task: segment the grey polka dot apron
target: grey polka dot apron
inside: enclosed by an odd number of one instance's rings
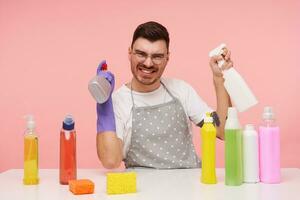
[[[132,111],[132,130],[131,143],[125,160],[124,160],[126,168],[133,167],[146,167],[162,169],[179,168],[197,168],[201,166],[200,160],[196,154],[192,140],[192,136],[189,132],[187,117],[182,105],[179,100],[172,95],[162,82],[161,83],[167,92],[172,98],[172,100],[168,102],[152,106],[136,107],[134,103],[133,93],[131,87],[131,95],[133,104]]]

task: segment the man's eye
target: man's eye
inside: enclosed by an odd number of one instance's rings
[[[161,59],[165,56],[161,55],[155,55],[154,54],[153,59]]]
[[[138,53],[136,54],[140,57],[145,57],[147,56],[143,53]]]

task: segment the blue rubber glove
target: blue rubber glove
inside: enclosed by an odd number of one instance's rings
[[[97,103],[97,133],[100,133],[106,131],[116,131],[115,120],[113,106],[112,99],[111,95],[114,88],[115,82],[114,75],[110,72],[101,70],[103,64],[106,64],[106,62],[104,61],[100,63],[97,70],[97,75],[100,76],[101,76],[107,79],[111,85],[111,92],[109,97],[107,101],[101,104]]]

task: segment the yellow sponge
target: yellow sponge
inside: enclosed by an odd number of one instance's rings
[[[135,193],[136,191],[136,173],[134,172],[125,172],[121,173],[107,173],[107,194],[116,194]]]

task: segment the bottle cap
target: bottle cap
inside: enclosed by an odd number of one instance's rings
[[[228,110],[228,116],[227,114],[228,119],[231,118],[229,119],[233,118],[237,118],[238,117],[237,114],[237,109],[234,107],[229,107]]]
[[[72,115],[67,115],[64,120],[63,123],[63,129],[66,130],[73,130],[75,125],[74,119],[73,119]]]
[[[245,130],[255,130],[255,128],[253,124],[248,124],[245,126]]]
[[[273,107],[267,106],[265,107],[264,108],[264,109],[262,117],[264,120],[270,120],[275,119],[275,115],[272,108]]]
[[[213,118],[211,116],[210,112],[206,112],[206,115],[204,119],[204,123],[213,123]]]
[[[33,115],[29,114],[23,117],[28,121],[26,123],[27,129],[34,129],[36,126]]]

